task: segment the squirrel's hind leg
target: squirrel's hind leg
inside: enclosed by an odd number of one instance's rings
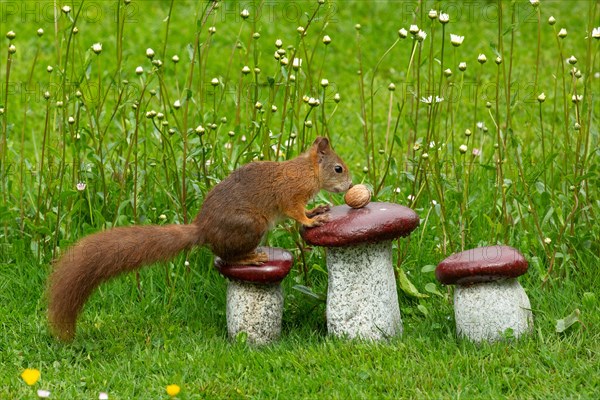
[[[268,254],[264,252],[260,252],[255,250],[255,251],[239,257],[233,260],[226,260],[226,262],[230,264],[241,265],[261,265],[269,260]]]

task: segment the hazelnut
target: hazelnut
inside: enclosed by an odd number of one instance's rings
[[[365,206],[370,202],[371,198],[371,193],[367,186],[360,184],[351,187],[346,193],[344,197],[345,203],[349,206],[353,208],[361,208]]]

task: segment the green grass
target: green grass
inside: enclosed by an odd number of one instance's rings
[[[183,388],[178,398],[571,398],[594,399],[600,396],[599,278],[596,271],[600,261],[600,188],[599,106],[600,41],[590,37],[600,14],[597,1],[543,1],[536,10],[528,1],[463,3],[442,1],[414,2],[347,2],[227,3],[214,10],[209,2],[146,2],[68,2],[72,10],[53,23],[53,2],[0,2],[1,31],[16,31],[16,39],[0,41],[0,190],[0,399],[36,398],[35,389],[44,388],[60,399],[96,398],[103,390],[113,399],[166,399],[165,386],[174,382]],[[235,167],[255,159],[285,159],[297,155],[317,135],[328,135],[358,181],[373,186],[376,199],[410,205],[421,216],[421,225],[409,238],[396,241],[395,261],[425,298],[416,298],[398,289],[405,330],[402,337],[380,344],[338,340],[327,336],[324,304],[292,288],[299,283],[322,295],[328,286],[321,249],[305,253],[307,275],[299,260],[284,284],[286,299],[282,340],[259,350],[228,339],[225,324],[225,280],[213,270],[210,252],[198,249],[169,263],[141,270],[138,282],[133,273],[103,285],[86,306],[73,344],[60,344],[47,332],[44,290],[53,257],[85,234],[116,225],[183,222],[193,219],[207,191]],[[422,267],[435,264],[455,251],[499,242],[519,248],[530,262],[530,270],[520,280],[529,295],[535,317],[535,332],[522,340],[479,346],[455,338],[451,293]],[[268,235],[267,243],[290,249],[300,261],[298,228],[286,221]],[[416,24],[428,34],[421,45],[411,37],[400,39],[397,30]],[[43,376],[33,389],[26,386],[18,375],[26,368],[38,368]],[[274,57],[276,39],[281,39],[290,63],[283,67]],[[562,332],[556,331],[556,323],[576,311],[579,320]],[[450,13],[447,26],[426,16],[431,8]],[[163,64],[157,69],[145,55],[150,46]],[[460,48],[450,45],[450,33],[466,36]],[[316,200],[342,203],[342,196],[323,194]],[[311,109],[301,97],[320,98],[320,106]],[[291,67],[294,56],[304,60],[298,72]],[[442,102],[428,105],[422,99],[444,97]],[[247,21],[238,16],[245,6],[251,11]],[[296,27],[308,25],[307,34],[301,38]],[[102,42],[102,52],[97,55],[90,48]],[[556,38],[561,28],[567,28],[567,38]],[[578,60],[574,66],[564,61],[573,54]],[[151,109],[165,117],[146,118]],[[486,64],[476,62],[481,52],[487,56]],[[327,47],[321,40],[326,34],[333,40]],[[581,71],[581,79],[571,74],[573,66]],[[16,53],[9,55],[9,44],[16,45]],[[465,60],[467,71],[457,69]]]

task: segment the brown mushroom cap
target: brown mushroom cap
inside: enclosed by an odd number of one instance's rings
[[[514,278],[524,274],[528,268],[528,262],[518,250],[508,246],[489,246],[485,247],[480,247],[464,251],[450,256],[441,262],[437,267],[435,271],[436,278],[443,284],[466,284],[486,282],[509,278]]]
[[[305,241],[312,245],[327,247],[341,247],[367,243],[373,243],[393,239],[410,234],[419,224],[419,217],[413,210],[407,207],[392,203],[380,202],[371,202],[362,208],[354,209],[346,205],[334,206],[330,211],[330,221],[319,227],[309,228],[304,228],[301,233]]]
[[[228,264],[220,258],[216,257],[214,263],[217,270],[224,276],[233,280],[262,284],[277,283],[281,282],[287,275],[290,271],[293,264],[293,258],[291,253],[280,248],[260,247],[256,251],[267,253],[269,260],[261,265],[242,265]]]

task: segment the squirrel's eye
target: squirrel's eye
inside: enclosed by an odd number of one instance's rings
[[[336,165],[334,168],[335,172],[338,173],[342,173],[343,171],[343,169],[341,165]]]

